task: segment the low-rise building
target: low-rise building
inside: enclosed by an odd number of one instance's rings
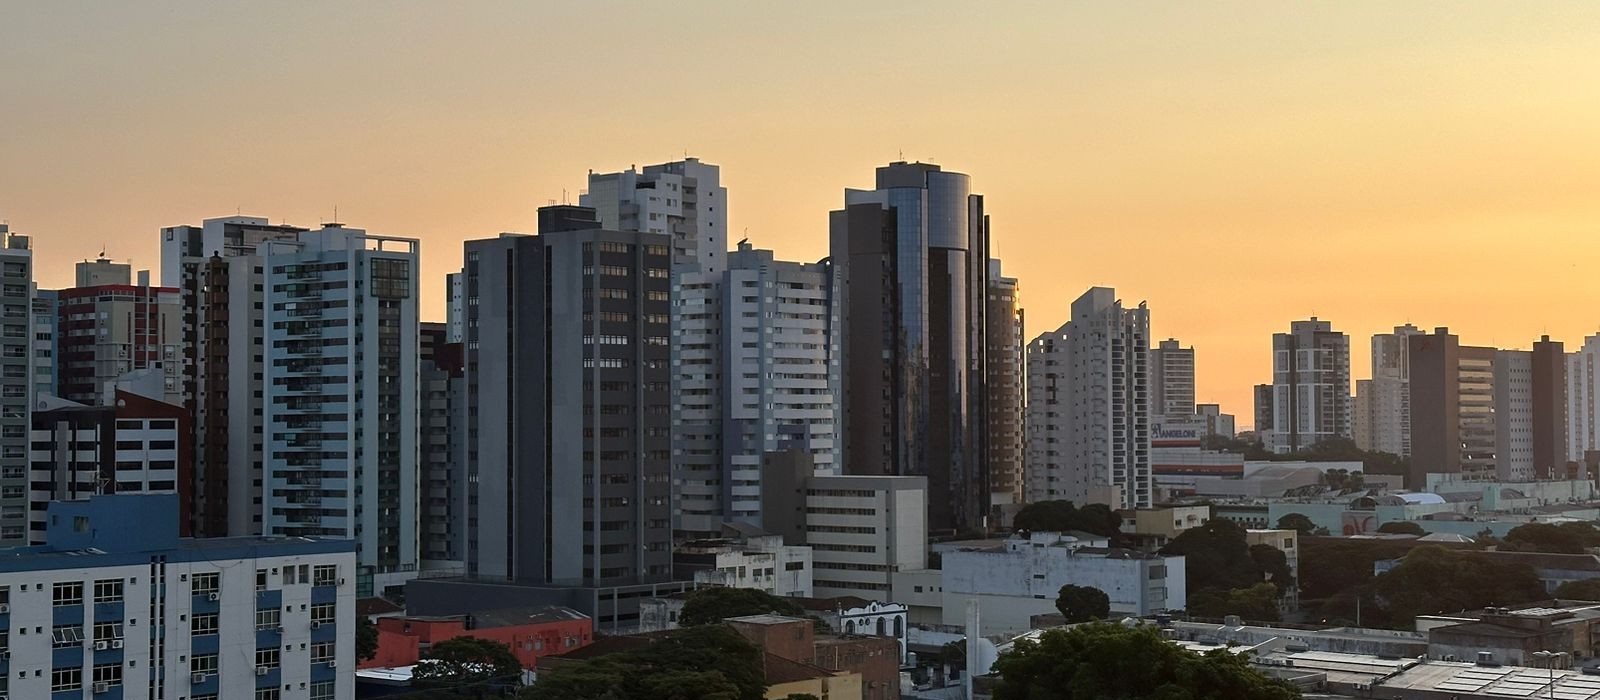
[[[858,597],[848,596],[832,598],[809,598],[796,600],[809,613],[824,621],[830,629],[839,634],[885,637],[897,640],[899,651],[898,659],[903,663],[906,659],[906,649],[907,631],[910,626],[908,606],[902,603],[869,601]]]
[[[360,662],[361,668],[410,666],[416,664],[429,646],[461,637],[490,640],[506,644],[525,669],[535,669],[539,658],[566,652],[590,643],[593,639],[592,619],[565,607],[537,607],[486,611],[473,614],[439,617],[399,616],[382,618],[377,621],[378,647],[374,658]]]
[[[723,538],[691,540],[678,545],[674,551],[673,565],[675,576],[692,580],[701,585],[759,589],[780,597],[809,597],[813,591],[813,560],[811,547],[784,545],[783,536],[765,533],[758,528],[740,523],[723,523]]]
[[[182,698],[214,700],[220,695],[295,700],[349,700],[354,698],[356,553],[354,541],[274,537],[180,538],[175,495],[112,495],[50,504],[46,544],[8,550],[0,560],[0,630],[10,630],[0,638],[0,696],[15,698]]]
[[[1160,548],[1185,531],[1206,524],[1211,518],[1210,506],[1205,505],[1186,506],[1161,506],[1122,512],[1122,534],[1143,549],[1153,550]]]
[[[978,601],[982,634],[1028,630],[1030,615],[1054,612],[1060,587],[1068,584],[1098,588],[1108,595],[1112,614],[1147,615],[1186,607],[1185,560],[1183,556],[1164,556],[1125,549],[1086,545],[1077,539],[1057,533],[1033,533],[1027,538],[1005,539],[1003,546],[946,552],[942,555],[944,624],[964,625],[967,601]]]
[[[856,596],[874,599],[888,597],[894,572],[927,568],[927,479],[919,476],[816,476],[806,480],[804,527],[806,544],[811,547],[815,566],[813,590],[817,597]]]

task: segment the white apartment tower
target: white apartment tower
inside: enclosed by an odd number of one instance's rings
[[[32,350],[33,327],[31,316],[34,297],[30,237],[10,232],[8,225],[0,222],[0,313],[0,398],[0,548],[28,544],[26,520],[29,503],[29,437],[32,396],[37,369],[33,367],[35,354]]]
[[[1150,350],[1150,367],[1151,411],[1158,415],[1172,417],[1190,417],[1196,414],[1195,379],[1195,354],[1192,346],[1184,348],[1177,339],[1168,339],[1160,342],[1158,346]]]
[[[700,162],[696,157],[684,160],[645,166],[642,172],[633,167],[617,173],[589,173],[588,191],[580,196],[580,205],[595,208],[602,229],[667,234],[671,237],[674,268],[697,268],[705,273],[723,270],[729,242],[727,228],[727,189],[721,186],[719,166]]]
[[[680,332],[673,347],[674,483],[674,530],[685,537],[715,537],[726,520],[758,524],[762,515],[761,488],[763,454],[798,450],[809,454],[818,472],[835,473],[836,406],[829,340],[828,272],[822,265],[775,260],[772,251],[756,249],[742,241],[721,270],[680,271],[674,283],[675,315]]]
[[[1371,378],[1357,382],[1352,433],[1360,448],[1404,456],[1410,456],[1410,425],[1408,336],[1423,333],[1417,326],[1408,324],[1395,327],[1391,333],[1373,335],[1371,341]]]
[[[1309,320],[1293,321],[1290,332],[1275,334],[1273,338],[1273,384],[1264,397],[1268,405],[1256,407],[1259,415],[1264,409],[1272,427],[1263,436],[1267,447],[1275,452],[1288,453],[1299,451],[1331,438],[1352,436],[1352,411],[1348,336],[1332,329],[1331,323],[1313,317]]]
[[[268,242],[261,248],[265,277],[265,423],[264,534],[356,539],[361,593],[368,596],[415,576],[418,563],[419,397],[418,240],[373,235],[335,223],[301,235],[298,242]]]
[[[1136,309],[1125,309],[1112,288],[1093,287],[1072,304],[1072,320],[1055,331],[1036,338],[1028,347],[1028,501],[1069,500],[1079,504],[1106,503],[1117,508],[1149,507],[1153,499],[1150,458],[1148,348],[1149,311],[1142,302]]]
[[[1587,464],[1586,453],[1600,451],[1600,403],[1600,333],[1586,337],[1581,347],[1566,355],[1567,453],[1570,459],[1581,464]]]

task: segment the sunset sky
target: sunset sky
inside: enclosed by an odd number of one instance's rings
[[[733,229],[793,260],[825,256],[827,211],[841,205],[843,188],[871,186],[873,167],[901,156],[969,173],[993,217],[994,245],[1008,275],[1021,277],[1030,337],[1063,323],[1070,301],[1091,285],[1114,286],[1126,302],[1149,301],[1155,334],[1197,347],[1199,399],[1219,402],[1250,424],[1250,385],[1270,379],[1270,335],[1313,313],[1352,335],[1354,377],[1368,376],[1368,336],[1398,324],[1448,325],[1470,343],[1525,348],[1542,332],[1575,346],[1600,320],[1600,3],[657,2],[653,3],[88,3],[0,1],[0,219],[34,238],[41,287],[71,285],[71,262],[99,253],[156,269],[158,228],[241,212],[313,227],[337,213],[349,226],[424,240],[424,317],[443,320],[443,274],[460,266],[461,240],[534,229],[536,207],[581,190],[587,173],[695,156],[722,166]]]

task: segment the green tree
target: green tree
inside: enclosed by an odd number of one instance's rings
[[[1550,553],[1583,554],[1591,547],[1600,546],[1600,532],[1592,524],[1584,522],[1573,522],[1557,525],[1538,523],[1524,524],[1511,530],[1504,539],[1501,549]]]
[[[1251,587],[1231,590],[1212,588],[1199,590],[1189,596],[1187,612],[1197,617],[1220,618],[1236,614],[1245,620],[1257,622],[1276,622],[1281,618],[1277,602],[1279,591],[1273,584],[1264,582]]]
[[[1300,693],[1287,683],[1267,677],[1254,670],[1246,659],[1221,648],[1202,655],[1191,652],[1162,639],[1155,627],[1125,628],[1115,624],[1097,623],[1045,632],[1038,641],[1024,640],[1002,655],[994,667],[1000,676],[993,688],[993,700],[1073,700],[1079,698],[1100,698],[1170,700],[1295,700]]]
[[[1250,545],[1248,552],[1257,569],[1265,580],[1270,582],[1286,593],[1297,585],[1289,567],[1286,554],[1274,547],[1264,544]]]
[[[1409,521],[1391,521],[1382,524],[1378,529],[1378,533],[1414,535],[1420,537],[1428,534],[1420,525],[1415,522]]]
[[[413,681],[419,687],[446,687],[472,685],[494,680],[516,681],[522,671],[522,666],[508,646],[498,641],[469,637],[459,637],[434,644],[424,657],[430,663],[418,663],[413,672]]]
[[[1306,515],[1299,513],[1289,513],[1280,517],[1277,523],[1277,529],[1289,529],[1296,530],[1299,534],[1303,536],[1312,534],[1317,528],[1316,524]]]
[[[1082,531],[1108,538],[1114,541],[1121,536],[1122,517],[1105,504],[1090,504],[1079,508],[1069,501],[1056,500],[1031,503],[1021,509],[1013,519],[1013,529],[1019,532],[1053,532]]]
[[[1553,593],[1555,598],[1566,600],[1589,601],[1600,601],[1600,578],[1566,582],[1560,585]]]
[[[656,700],[660,698],[709,698],[715,700],[762,700],[766,691],[761,651],[726,625],[708,624],[684,628],[653,639],[648,646],[610,654],[583,662],[562,664],[541,672],[539,681],[521,695],[526,700]]]
[[[1480,552],[1452,550],[1436,546],[1424,546],[1412,549],[1398,565],[1373,579],[1372,588],[1393,624],[1408,625],[1416,615],[1453,612],[1495,605],[1509,605],[1536,601],[1546,597],[1545,589],[1532,568],[1525,564],[1496,562]]]
[[[378,641],[379,635],[375,624],[366,615],[358,615],[356,622],[356,649],[358,660],[366,661],[375,658],[378,648]]]
[[[687,596],[679,619],[680,625],[685,627],[719,623],[727,618],[770,613],[798,617],[807,617],[807,612],[791,599],[776,596],[758,589],[723,587],[713,587],[696,590]]]
[[[1214,517],[1203,525],[1185,530],[1163,547],[1161,553],[1168,556],[1182,555],[1186,557],[1187,584],[1190,591],[1211,588],[1231,589],[1246,588],[1262,581],[1263,575],[1250,555],[1245,529],[1230,520]]]
[[[1074,624],[1096,620],[1105,619],[1110,613],[1110,603],[1108,595],[1102,590],[1089,586],[1080,586],[1068,584],[1060,588],[1056,605],[1068,624]]]

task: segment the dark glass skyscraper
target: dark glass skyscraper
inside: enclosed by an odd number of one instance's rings
[[[928,478],[929,527],[936,530],[981,528],[988,510],[984,400],[985,315],[989,251],[988,223],[981,195],[971,194],[968,175],[944,171],[932,164],[896,162],[877,169],[875,190],[846,190],[845,208],[830,213],[830,257],[834,272],[833,289],[841,323],[837,337],[841,377],[842,465],[848,474],[922,475]]]

